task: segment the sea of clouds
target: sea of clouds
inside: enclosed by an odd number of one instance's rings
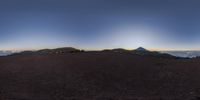
[[[200,57],[200,51],[162,51],[162,53],[167,53],[174,56],[181,57],[187,57],[191,58],[196,57]]]

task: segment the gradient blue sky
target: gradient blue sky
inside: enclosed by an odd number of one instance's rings
[[[149,49],[172,50],[200,50],[200,0],[0,0],[0,50],[21,50],[30,49],[53,48],[69,46],[85,49],[123,48],[132,49],[142,46]]]

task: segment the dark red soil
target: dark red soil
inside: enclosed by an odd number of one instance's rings
[[[41,55],[19,55],[3,57],[0,57],[0,100],[200,100],[200,59],[179,59],[142,56],[133,54],[116,52],[80,52],[78,53],[55,54]]]

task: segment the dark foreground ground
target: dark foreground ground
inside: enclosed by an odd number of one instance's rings
[[[57,54],[41,55],[19,55],[4,57],[0,57],[0,100],[200,100],[200,59],[182,59],[166,58],[143,56],[126,53],[104,52],[82,52],[78,53]]]

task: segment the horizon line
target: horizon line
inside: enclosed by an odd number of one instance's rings
[[[136,48],[119,48],[121,47],[113,48],[83,48],[85,49],[77,47],[72,47],[73,48],[81,50],[92,51],[98,51],[107,50],[118,49],[133,50],[138,49]],[[47,48],[36,48],[32,49],[34,48],[20,49],[14,49],[16,48],[8,49],[0,49],[0,51],[17,51],[15,52],[20,51],[35,51],[45,49],[51,49],[64,48],[69,47],[67,46],[65,47],[59,47],[49,48],[51,47]],[[146,49],[146,50],[153,51],[200,51],[200,49],[171,49],[157,48],[148,48],[142,47]],[[72,46],[68,46],[70,47]]]

